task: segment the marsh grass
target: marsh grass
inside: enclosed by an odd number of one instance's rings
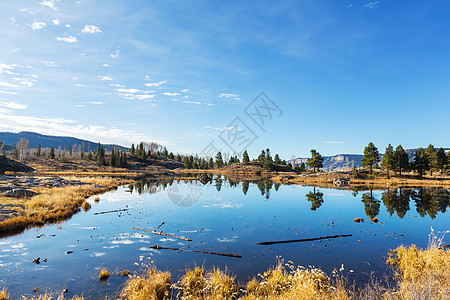
[[[89,202],[85,201],[84,200],[81,206],[82,208],[85,212],[89,211],[90,207],[91,209],[91,204]]]
[[[8,294],[7,289],[6,287],[3,287],[1,291],[0,289],[0,300],[8,300],[10,299]]]
[[[30,226],[39,226],[67,219],[77,212],[85,201],[85,199],[93,195],[105,192],[130,182],[118,179],[98,177],[90,178],[80,178],[70,177],[70,180],[78,180],[92,184],[88,185],[79,185],[54,188],[40,188],[35,190],[40,193],[26,202],[26,208],[22,210],[18,210],[21,215],[4,221],[0,223],[0,234],[4,235],[10,233],[15,233]]]
[[[108,268],[102,268],[100,271],[99,275],[99,279],[101,282],[105,282],[110,276],[110,274],[107,269]]]
[[[155,267],[151,267],[144,274],[140,275],[134,275],[129,278],[121,292],[122,299],[137,300],[147,300],[166,299],[170,299],[171,280],[171,276],[169,272],[164,272],[158,271]]]

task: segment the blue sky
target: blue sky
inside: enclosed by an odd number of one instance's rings
[[[91,140],[126,145],[143,140],[160,142],[174,152],[199,153],[212,142],[225,153],[230,148],[217,135],[232,130],[235,118],[239,117],[255,135],[248,147],[251,156],[256,156],[262,148],[269,147],[286,159],[296,156],[308,156],[312,147],[324,155],[343,153],[361,153],[370,140],[383,152],[388,143],[409,148],[429,145],[449,147],[450,109],[450,26],[448,14],[450,5],[449,1],[285,1],[278,3],[271,1],[143,1],[30,0],[26,1],[2,1],[0,15],[0,131],[16,131],[25,130],[56,135],[68,135]],[[262,90],[282,111],[266,121],[264,129],[259,127],[245,114],[245,109]]]

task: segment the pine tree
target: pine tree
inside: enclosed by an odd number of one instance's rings
[[[281,160],[278,154],[277,153],[274,157],[274,164],[279,164],[277,165],[281,164]]]
[[[113,148],[111,151],[109,165],[113,167],[116,166],[116,154]]]
[[[130,152],[131,154],[135,154],[135,150],[136,152],[135,148],[134,143],[131,145]]]
[[[426,154],[428,157],[430,168],[430,174],[432,177],[433,171],[433,170],[437,168],[437,155],[436,150],[432,144],[430,144],[425,150]]]
[[[184,168],[187,169],[191,169],[192,167],[192,166],[188,157],[184,157],[184,162],[183,162],[184,164]]]
[[[270,154],[270,151],[267,147],[265,157],[263,165],[263,169],[264,168],[268,170],[272,170],[273,168],[273,160]]]
[[[396,149],[393,155],[394,159],[393,168],[396,172],[398,170],[400,177],[401,175],[402,170],[407,170],[409,167],[409,161],[408,154],[406,153],[401,145],[399,145]]]
[[[169,153],[168,158],[173,160],[175,158],[173,153],[171,151],[170,154]]]
[[[246,149],[243,153],[242,162],[244,163],[248,163],[250,161],[249,156],[247,151]]]
[[[36,153],[36,157],[41,157],[41,147],[40,142],[37,147]]]
[[[372,169],[375,164],[377,164],[380,160],[380,156],[377,148],[371,141],[366,148],[365,146],[364,152],[364,156],[361,160],[361,163],[363,167],[369,167],[370,169],[370,174],[372,174]]]
[[[314,174],[316,171],[316,167],[319,171],[323,166],[323,157],[314,149],[312,149],[311,152],[311,158],[308,158],[306,165],[311,169],[312,167]]]
[[[212,157],[211,156],[208,164],[208,167],[211,169],[215,168],[214,167],[214,161]]]
[[[287,167],[292,169],[292,165],[290,161],[287,165]]]
[[[219,151],[216,156],[215,164],[217,168],[219,168],[223,167],[224,164],[223,161],[221,152]]]
[[[87,156],[88,161],[89,160],[92,160],[92,152],[89,152]]]
[[[450,151],[448,151],[446,155],[447,159],[447,168],[449,168],[450,170]]]
[[[182,161],[181,155],[179,154],[177,154],[176,159],[179,163],[180,162]]]
[[[299,169],[300,172],[306,172],[306,166],[304,162],[302,162]]]
[[[99,141],[98,146],[96,154],[98,158],[100,156],[102,151],[101,152],[102,148],[100,143]]]
[[[387,175],[388,179],[390,178],[389,171],[393,169],[394,161],[394,152],[393,148],[391,144],[389,144],[386,148],[384,155],[383,155],[381,164],[383,168],[387,170]]]
[[[262,150],[260,155],[258,156],[258,160],[259,162],[263,162],[265,161],[265,157],[266,155],[264,150]]]
[[[48,158],[53,159],[55,158],[55,152],[53,147],[52,146],[48,155]]]
[[[300,167],[297,163],[294,168],[295,171],[296,169],[296,171],[300,172]]]
[[[446,153],[445,155],[445,151],[442,147],[437,151],[436,156],[436,160],[437,164],[436,165],[439,170],[443,173],[447,164],[448,163]]]
[[[412,166],[416,169],[419,174],[420,178],[422,178],[423,174],[423,172],[430,169],[430,167],[428,157],[424,149],[423,148],[419,148],[415,153],[414,162],[413,160]]]

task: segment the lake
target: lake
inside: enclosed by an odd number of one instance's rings
[[[295,265],[319,267],[328,274],[343,264],[350,281],[364,283],[372,271],[378,278],[392,273],[383,260],[389,250],[402,244],[409,245],[413,243],[420,247],[427,247],[431,227],[436,232],[449,230],[450,213],[446,212],[450,204],[450,191],[441,188],[395,189],[383,191],[362,191],[358,192],[293,185],[276,185],[269,182],[249,183],[236,182],[218,179],[204,185],[196,181],[140,183],[135,186],[124,186],[100,196],[100,201],[96,203],[93,196],[87,200],[93,205],[89,212],[81,211],[66,222],[30,229],[19,235],[0,239],[0,287],[6,285],[14,299],[22,295],[32,295],[34,287],[56,294],[67,288],[69,297],[82,294],[87,299],[97,299],[104,295],[115,296],[127,277],[115,276],[116,271],[140,272],[147,266],[155,264],[160,270],[171,270],[173,281],[179,279],[186,269],[200,264],[208,269],[214,266],[226,268],[242,282],[265,271],[279,260],[292,261]],[[257,245],[261,242],[314,238],[350,234],[348,237],[302,242],[268,245]],[[187,241],[153,234],[132,228],[155,230],[161,223],[158,231],[193,240]],[[115,273],[104,283],[99,283],[98,274],[102,266]],[[199,253],[190,250],[242,255],[238,258]],[[181,251],[149,248],[154,245],[181,249]],[[364,218],[365,222],[355,223],[353,218]],[[367,220],[376,216],[378,223]],[[39,256],[40,264],[32,263]]]

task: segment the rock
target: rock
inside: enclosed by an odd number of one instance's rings
[[[357,223],[364,222],[364,219],[362,218],[356,218],[352,220]]]
[[[369,219],[371,221],[375,223],[378,223],[378,219],[376,216],[375,218]]]
[[[348,181],[345,179],[340,178],[336,178],[335,180],[334,178],[333,185],[339,187],[343,186],[347,186],[348,185]]]
[[[37,258],[32,261],[32,262],[36,264],[40,264],[40,257]]]
[[[70,251],[70,250],[66,252],[66,254],[70,254],[74,252],[75,251]]]
[[[34,192],[29,190],[24,189],[16,188],[5,193],[5,196],[9,197],[26,198],[30,198],[38,194]]]

